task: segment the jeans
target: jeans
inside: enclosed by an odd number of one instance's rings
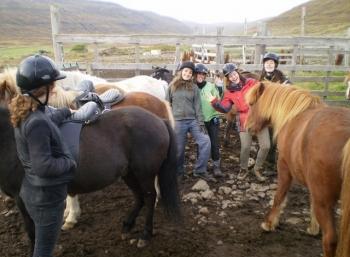
[[[211,143],[211,157],[213,161],[218,161],[220,158],[220,154],[219,150],[220,146],[219,139],[219,129],[220,123],[219,118],[215,117],[214,118],[209,121],[210,122],[205,122],[206,130],[207,128],[208,133]]]
[[[203,173],[207,172],[207,166],[211,148],[210,139],[208,135],[202,132],[200,127],[198,121],[194,119],[192,120],[176,120],[175,129],[178,148],[177,169],[178,175],[184,175],[185,150],[185,146],[187,141],[187,133],[191,133],[195,141],[198,146],[198,157],[196,162],[195,167],[194,173]]]
[[[48,187],[37,187],[31,186],[27,183],[23,183],[21,189],[21,197],[29,214],[33,221],[35,226],[35,243],[33,257],[52,257],[53,255],[54,248],[60,232],[63,220],[63,215],[65,207],[65,199],[67,195],[67,185],[63,185]]]

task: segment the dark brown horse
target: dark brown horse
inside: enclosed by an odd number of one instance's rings
[[[247,99],[250,106],[250,110],[246,126],[251,132],[258,132],[264,127],[271,123],[274,130],[274,135],[277,139],[277,146],[279,154],[277,163],[278,175],[278,187],[274,199],[273,205],[262,224],[262,228],[267,231],[273,231],[278,224],[280,212],[283,208],[283,202],[293,180],[305,185],[310,190],[311,212],[311,224],[307,231],[311,234],[318,234],[320,225],[323,234],[322,238],[324,257],[334,257],[337,244],[337,239],[334,218],[334,209],[340,195],[342,184],[349,185],[349,163],[344,162],[343,157],[349,158],[350,148],[350,110],[346,108],[330,107],[322,103],[318,97],[312,95],[307,91],[291,86],[287,87],[277,84],[267,84],[259,83],[248,92]],[[349,231],[349,217],[343,224],[340,230]],[[345,206],[349,206],[349,194],[343,198]],[[342,237],[349,239],[349,232]],[[345,245],[346,249],[350,248]]]
[[[155,177],[158,175],[162,202],[167,214],[176,219],[179,217],[179,197],[177,188],[176,165],[176,142],[174,133],[169,123],[160,119],[153,114],[139,107],[124,107],[104,113],[96,122],[83,126],[80,137],[80,148],[78,165],[73,182],[69,186],[69,194],[73,195],[92,192],[103,188],[111,184],[121,177],[132,191],[135,199],[135,204],[123,223],[122,233],[124,235],[130,232],[140,211],[145,204],[146,214],[145,225],[137,246],[142,247],[151,239],[153,231],[153,218],[156,195],[154,184]],[[26,229],[33,247],[35,230],[33,222],[27,212],[19,195],[19,191],[24,173],[22,166],[17,156],[14,134],[14,131],[10,122],[8,110],[0,107],[0,188],[6,194],[14,198],[19,209],[23,216]]]

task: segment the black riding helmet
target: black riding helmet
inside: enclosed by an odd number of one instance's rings
[[[48,57],[41,55],[35,55],[25,58],[20,64],[16,76],[17,84],[21,89],[22,92],[27,92],[45,85],[49,84],[54,81],[63,79],[67,76],[61,73],[53,61]]]
[[[276,69],[279,63],[279,56],[277,54],[273,53],[269,53],[271,52],[267,53],[266,53],[263,58],[263,63],[264,63],[268,60],[273,60],[275,63],[275,67]]]
[[[179,68],[179,70],[181,70],[185,68],[188,68],[192,70],[193,73],[195,70],[195,66],[193,62],[191,61],[184,61],[186,62],[182,62]]]
[[[236,71],[237,71],[238,67],[233,63],[226,63],[223,67],[223,72],[224,76],[228,76],[231,72]]]
[[[198,73],[202,73],[207,74],[209,73],[209,69],[203,64],[201,63],[196,63],[195,66],[195,72]]]

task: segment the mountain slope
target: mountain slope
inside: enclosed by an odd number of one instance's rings
[[[164,34],[177,33],[185,34],[190,32],[190,28],[181,22],[175,19],[158,15],[154,13],[131,10],[114,3],[80,0],[68,1],[70,0],[43,0],[39,1],[27,0],[0,0],[0,33],[3,39],[16,39],[23,40],[27,39],[42,40],[49,40],[51,36],[50,11],[50,4],[55,4],[60,8],[61,24],[61,31],[65,33],[117,33],[121,34],[154,33]]]
[[[305,35],[332,35],[345,36],[348,28],[350,28],[350,0],[313,0],[296,7],[272,19],[268,20],[267,25],[273,35],[299,35],[301,30],[301,12],[302,6],[306,6],[305,25]]]

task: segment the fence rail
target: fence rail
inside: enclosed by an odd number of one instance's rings
[[[51,6],[52,37],[56,62],[62,65],[65,63],[64,56],[64,44],[81,43],[94,45],[95,53],[94,52],[95,59],[92,63],[87,64],[85,68],[91,72],[95,72],[115,70],[133,70],[137,76],[142,71],[146,71],[151,70],[154,63],[141,63],[140,60],[142,55],[140,47],[146,45],[170,45],[175,46],[174,62],[170,63],[156,64],[160,66],[165,66],[169,69],[175,71],[180,61],[180,45],[190,46],[195,45],[203,46],[208,45],[215,50],[215,64],[208,64],[209,69],[214,70],[221,70],[224,63],[225,50],[233,48],[238,52],[243,51],[235,60],[240,63],[242,68],[249,71],[259,71],[262,67],[261,62],[263,54],[269,49],[275,50],[278,49],[286,50],[286,53],[281,53],[281,60],[284,60],[286,64],[279,66],[281,70],[288,72],[292,80],[296,82],[308,82],[312,81],[324,83],[324,89],[320,94],[325,97],[332,95],[339,95],[339,92],[328,92],[328,86],[330,82],[341,81],[343,77],[335,77],[330,74],[333,72],[346,72],[350,71],[350,35],[347,37],[287,37],[265,36],[261,32],[256,36],[230,36],[222,34],[224,28],[218,28],[216,35],[166,35],[162,34],[156,35],[118,35],[112,34],[108,35],[102,34],[66,34],[60,33],[60,28],[59,11],[57,7]],[[134,63],[101,63],[99,56],[99,45],[110,44],[115,46],[122,45],[130,45],[135,48]],[[302,72],[324,72],[325,76],[306,77],[296,76],[296,72]],[[339,54],[343,55],[341,65],[334,65],[336,59]],[[313,57],[312,64],[304,61],[309,57]],[[250,51],[254,56],[247,56],[245,51]],[[326,64],[321,64],[316,60],[322,60]],[[247,64],[248,57],[253,63]]]

